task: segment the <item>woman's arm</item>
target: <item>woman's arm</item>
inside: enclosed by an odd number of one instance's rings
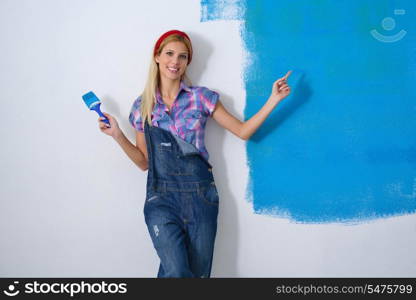
[[[102,113],[109,119],[111,127],[109,129],[106,125],[106,123],[102,122],[103,118],[99,118],[99,127],[103,133],[113,137],[114,139],[121,147],[126,154],[141,170],[146,171],[148,168],[148,160],[144,134],[140,132],[137,132],[136,137],[136,146],[131,143],[126,137],[119,127],[116,119],[107,113]]]
[[[147,151],[143,152],[140,148],[138,140],[139,140],[138,135],[140,135],[144,136],[144,134],[142,133],[137,133],[136,136],[136,146],[131,143],[125,136],[123,132],[120,129],[120,134],[116,136],[114,136],[114,140],[118,143],[126,154],[141,170],[146,171],[148,168],[148,164]]]
[[[271,95],[267,101],[259,111],[248,120],[244,122],[242,122],[227,111],[220,101],[218,101],[215,109],[212,115],[212,117],[218,124],[244,140],[248,140],[253,135],[279,102],[287,96],[290,92],[290,88],[287,84],[286,81],[291,72],[290,70],[285,76],[274,82]]]

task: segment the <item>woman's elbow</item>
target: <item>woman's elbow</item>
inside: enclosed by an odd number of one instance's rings
[[[248,140],[249,138],[249,134],[248,136],[247,131],[245,127],[245,122],[240,122],[240,125],[238,129],[235,133],[236,136],[243,140]]]
[[[147,171],[148,169],[148,160],[145,160],[141,162],[138,164],[138,166],[142,171]]]
[[[245,135],[239,135],[239,138],[245,141],[247,141],[249,138],[249,136]]]
[[[243,140],[247,141],[250,137],[251,136],[247,131],[246,132],[242,126],[238,134],[236,135]]]

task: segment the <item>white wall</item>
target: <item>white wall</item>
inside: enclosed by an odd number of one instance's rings
[[[242,120],[245,98],[242,74],[245,54],[239,37],[239,21],[221,21],[200,23],[200,1],[184,0],[169,1],[61,0],[1,0],[0,5],[0,75],[1,134],[0,161],[0,277],[155,277],[159,263],[145,225],[142,211],[144,202],[147,174],[135,166],[112,139],[99,131],[96,114],[87,109],[80,96],[91,89],[102,99],[104,111],[114,115],[130,140],[134,142],[134,132],[127,120],[131,104],[143,88],[152,47],[158,35],[172,28],[186,31],[192,39],[195,51],[189,74],[195,85],[203,85],[218,91],[225,106]],[[206,141],[221,201],[212,277],[230,277],[409,276],[416,276],[416,215],[385,219],[354,226],[293,224],[287,220],[252,214],[251,204],[245,198],[248,172],[245,155],[245,143],[209,120]]]

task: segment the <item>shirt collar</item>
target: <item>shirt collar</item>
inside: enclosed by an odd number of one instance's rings
[[[182,80],[180,83],[179,93],[183,90],[187,92],[191,92],[191,88]],[[157,88],[156,91],[156,99],[158,103],[162,104],[164,103],[160,93],[159,88]]]
[[[191,92],[191,88],[182,80],[180,85],[180,89],[182,89],[188,92]]]

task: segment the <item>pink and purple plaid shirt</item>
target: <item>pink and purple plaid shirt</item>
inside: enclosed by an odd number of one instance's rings
[[[169,131],[173,134],[194,145],[208,161],[209,155],[204,143],[206,119],[211,116],[219,97],[218,93],[211,90],[205,87],[189,87],[182,81],[178,95],[171,107],[170,113],[166,104],[165,105],[159,91],[157,89],[156,98],[156,102],[152,114],[152,125]],[[140,132],[144,132],[140,111],[141,95],[133,103],[129,117],[129,121],[134,128]]]

